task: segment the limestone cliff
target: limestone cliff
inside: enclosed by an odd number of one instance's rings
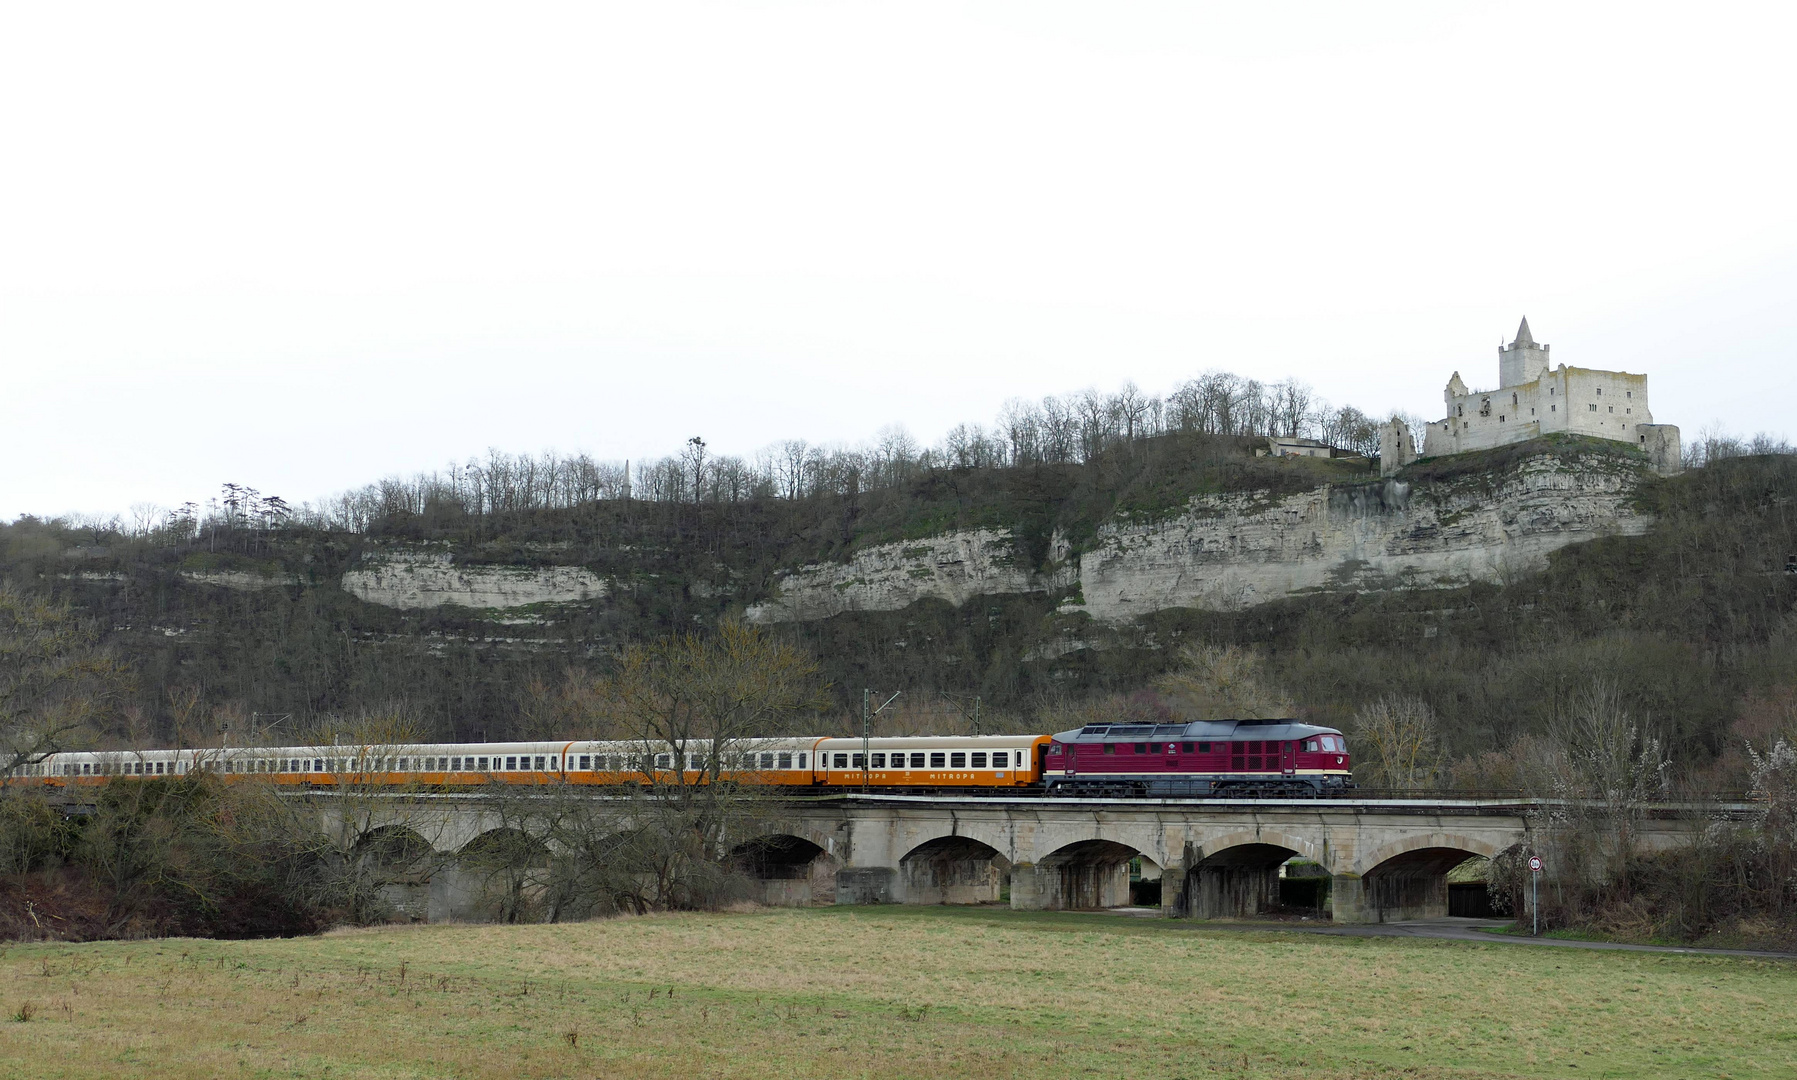
[[[1499,474],[1412,485],[1396,480],[1354,485],[1331,485],[1283,498],[1252,493],[1194,496],[1180,513],[1154,521],[1114,520],[1103,525],[1074,568],[1042,574],[1021,565],[1007,531],[987,529],[862,549],[848,564],[808,565],[781,576],[776,597],[749,610],[757,621],[813,620],[847,611],[894,610],[930,596],[959,604],[976,595],[1040,592],[1078,585],[1077,595],[1062,610],[1086,612],[1102,623],[1120,623],[1165,608],[1235,609],[1305,592],[1338,589],[1367,590],[1453,586],[1536,570],[1558,548],[1607,535],[1644,533],[1652,520],[1634,509],[1632,497],[1643,470],[1627,462],[1569,462],[1547,455],[1526,459]]]
[[[826,618],[843,612],[898,610],[927,597],[945,600],[958,606],[976,595],[1012,594],[1047,591],[1055,585],[1055,574],[1037,574],[1018,559],[1010,532],[1001,528],[957,532],[922,540],[872,546],[858,551],[847,564],[810,564],[781,575],[775,597],[748,608],[748,619],[759,622],[804,621]]]
[[[1170,520],[1143,524],[1114,523],[1101,528],[1096,546],[1081,556],[1079,577],[1086,611],[1103,622],[1121,622],[1163,608],[1234,609],[1308,591],[1339,589],[1367,590],[1461,585],[1541,569],[1552,550],[1605,535],[1644,533],[1652,519],[1633,510],[1631,497],[1640,472],[1628,466],[1569,465],[1550,457],[1532,458],[1488,484],[1409,485],[1392,479],[1376,485],[1325,488],[1268,502],[1247,494],[1192,498],[1186,512]]]
[[[508,609],[543,603],[578,602],[600,598],[607,592],[607,582],[586,568],[565,566],[520,567],[454,564],[447,553],[395,551],[369,556],[360,566],[343,573],[342,588],[366,602],[402,609],[418,609],[452,605],[478,609]]]

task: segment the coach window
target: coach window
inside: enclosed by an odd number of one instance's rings
[[[848,768],[848,755],[845,753],[836,753],[834,756],[834,767],[839,768]]]
[[[791,752],[782,752],[778,754],[777,768],[784,770],[790,770],[793,766],[793,756]]]
[[[796,768],[803,769],[807,768],[807,761],[808,755],[805,753],[800,753],[797,756]]]
[[[971,754],[969,763],[971,768],[986,768],[988,754],[976,752]]]
[[[886,767],[886,755],[882,753],[873,753],[870,757],[870,767],[878,769]]]
[[[956,752],[950,755],[950,768],[966,768],[966,753]]]
[[[946,754],[941,752],[931,752],[929,755],[929,765],[933,768],[942,768],[946,766]]]
[[[478,757],[478,771],[489,771],[489,758],[485,757]],[[493,761],[495,768],[499,759],[494,758]]]
[[[503,770],[510,771],[517,769],[517,757],[507,757],[504,760]],[[496,769],[499,768],[498,763],[499,759],[495,759]]]

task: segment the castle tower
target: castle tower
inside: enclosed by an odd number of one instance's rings
[[[1499,387],[1516,386],[1533,380],[1545,368],[1549,367],[1549,345],[1538,345],[1533,338],[1525,315],[1522,320],[1515,340],[1508,346],[1499,346],[1500,368]]]

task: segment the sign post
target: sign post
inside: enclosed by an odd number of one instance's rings
[[[1543,869],[1543,863],[1539,855],[1531,855],[1528,860],[1528,867],[1531,874],[1531,901],[1532,923],[1532,936],[1539,936],[1539,879]]]

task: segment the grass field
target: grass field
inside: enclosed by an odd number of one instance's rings
[[[25,1078],[200,1077],[664,1077],[833,1078],[1539,1076],[1574,1077],[1789,1077],[1797,1074],[1797,965],[1773,961],[1198,929],[1104,915],[1016,914],[1004,910],[882,907],[651,917],[555,926],[433,926],[336,933],[309,939],[238,942],[188,940],[8,947],[0,957],[0,1076]]]

